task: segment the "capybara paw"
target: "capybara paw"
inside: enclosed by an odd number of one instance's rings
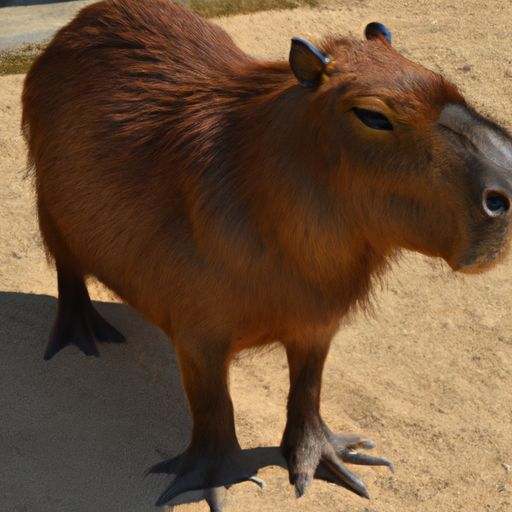
[[[56,321],[44,354],[44,359],[49,360],[62,349],[69,345],[74,345],[78,347],[80,351],[86,355],[99,357],[99,353],[96,346],[93,331],[86,319],[80,318],[75,323],[74,319],[65,318],[59,315]]]
[[[211,456],[188,450],[176,458],[158,463],[149,470],[150,473],[167,473],[176,475],[170,486],[163,492],[156,502],[157,506],[167,505],[172,507],[181,504],[206,500],[211,511],[222,512],[226,496],[226,489],[237,483],[245,481],[252,481],[263,489],[266,485],[256,477],[257,470],[249,460],[245,458],[241,450],[230,453],[224,453],[220,455]]]
[[[95,342],[106,343],[104,342],[121,343],[126,341],[125,337],[116,329],[105,320],[92,306],[88,308],[81,308],[68,315],[59,314],[57,318],[44,355],[45,360],[51,359],[55,354],[68,345],[76,345],[85,355],[98,357],[99,353]]]
[[[315,476],[319,478],[344,485],[366,499],[370,496],[364,483],[344,465],[344,462],[362,465],[380,465],[387,466],[393,471],[393,465],[385,459],[360,453],[354,450],[361,449],[372,449],[375,444],[371,441],[359,436],[334,434],[326,427],[322,425],[315,428],[302,428],[294,433],[292,429],[288,429],[283,439],[282,449],[288,464],[290,483],[294,485],[297,497],[303,495]]]

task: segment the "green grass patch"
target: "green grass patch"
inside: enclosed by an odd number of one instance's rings
[[[303,6],[316,6],[320,4],[319,0],[187,0],[182,2],[194,11],[205,17],[211,17],[250,13],[267,10],[287,9],[291,9]]]
[[[9,50],[0,50],[0,75],[15,74],[26,73],[31,64],[35,58],[44,48],[46,44],[28,44],[15,49]]]
[[[251,13],[259,11],[282,9],[291,9],[303,6],[308,6],[312,7],[320,5],[323,0],[179,0],[185,5],[202,16],[207,18],[239,14]],[[44,48],[46,43],[39,43],[37,44],[28,44],[18,48],[10,50],[0,50],[0,75],[15,74],[26,73],[34,59]]]

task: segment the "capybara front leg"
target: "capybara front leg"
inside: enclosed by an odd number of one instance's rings
[[[320,416],[320,397],[322,372],[329,345],[328,341],[303,348],[300,344],[287,346],[287,353],[290,371],[290,391],[288,401],[288,418],[281,446],[288,464],[290,483],[295,486],[297,496],[301,497],[312,480],[318,467],[323,478],[343,484],[362,496],[368,497],[368,492],[364,483],[345,466],[343,462],[367,465],[384,465],[392,468],[392,464],[384,459],[355,452],[357,448],[373,448],[374,443],[360,436],[335,434],[330,431]]]
[[[44,356],[44,360],[49,360],[66,345],[75,344],[85,355],[99,356],[95,341],[120,343],[125,341],[125,337],[106,321],[93,307],[84,281],[82,276],[77,276],[57,263],[58,293],[58,308],[57,315]]]
[[[227,487],[249,479],[262,487],[262,482],[256,478],[257,468],[251,460],[243,454],[236,437],[232,402],[229,395],[227,379],[228,367],[227,351],[212,343],[204,346],[196,344],[192,349],[177,347],[184,386],[189,402],[193,420],[192,439],[186,451],[173,459],[159,463],[149,470],[153,473],[167,473],[176,475],[172,483],[162,494],[157,501],[157,505],[174,505],[202,500],[207,500],[211,511],[222,511]]]

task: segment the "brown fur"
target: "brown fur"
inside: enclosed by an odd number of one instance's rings
[[[320,350],[319,376],[330,341],[342,318],[353,306],[366,303],[372,282],[399,248],[406,248],[445,258],[455,268],[475,241],[474,230],[482,229],[473,195],[475,179],[461,171],[462,163],[449,137],[434,124],[446,103],[466,104],[455,87],[436,74],[406,59],[381,40],[359,42],[349,39],[327,39],[319,47],[333,58],[320,87],[312,89],[301,88],[286,62],[260,62],[242,53],[222,29],[167,1],[114,0],[89,6],[56,36],[28,73],[23,94],[23,124],[35,172],[40,226],[45,244],[59,267],[79,278],[94,275],[166,332],[175,343],[194,417],[194,444],[236,443],[226,377],[229,361],[236,352],[278,340],[286,346],[294,373],[292,387],[310,352]],[[379,133],[362,125],[349,109],[371,101],[394,122],[394,132]],[[319,401],[320,377],[316,376],[314,397]]]

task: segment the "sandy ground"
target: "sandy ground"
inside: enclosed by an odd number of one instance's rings
[[[264,492],[247,482],[231,489],[226,511],[450,512],[455,511],[511,512],[512,508],[512,285],[512,256],[500,267],[482,276],[464,277],[453,274],[445,264],[407,253],[387,277],[385,288],[377,291],[375,316],[360,315],[341,330],[334,343],[325,372],[322,409],[329,426],[339,431],[363,433],[377,442],[376,452],[396,462],[396,474],[380,468],[354,468],[368,485],[372,500],[366,501],[337,486],[316,480],[306,496],[296,501],[283,468],[271,466],[259,472],[268,485]],[[90,288],[101,312],[129,338],[126,346],[101,346],[101,359],[87,358],[70,347],[46,364],[41,358],[55,311],[56,280],[41,251],[30,183],[24,179],[25,153],[19,130],[22,76],[0,76],[0,510],[10,512],[149,512],[167,479],[143,476],[145,468],[164,457],[179,452],[188,441],[190,421],[174,353],[164,336],[94,282]],[[365,0],[333,3],[329,8],[264,13],[218,20],[244,48],[255,55],[284,57],[290,36],[314,37],[329,32],[360,34],[365,24],[377,18],[393,29],[395,45],[412,58],[453,78],[475,105],[512,129],[512,63],[510,53],[512,4],[494,0],[485,5],[479,1],[426,1]],[[231,373],[239,439],[244,447],[277,446],[284,426],[288,374],[283,351],[279,350],[241,358]],[[184,510],[208,510],[204,504],[185,506]]]

